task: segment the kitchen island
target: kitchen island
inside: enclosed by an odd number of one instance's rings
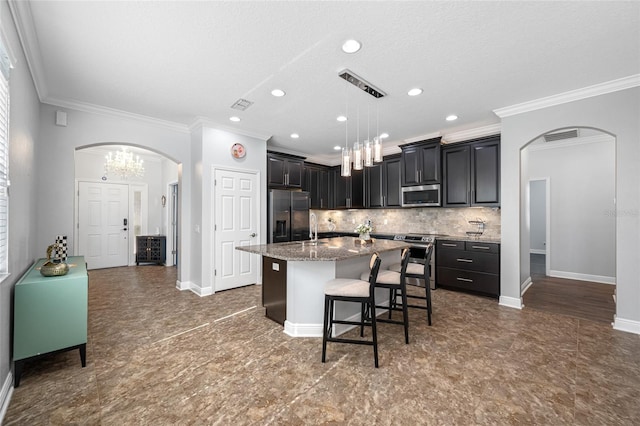
[[[381,271],[391,264],[399,262],[401,249],[408,246],[405,242],[373,239],[371,243],[363,244],[358,238],[348,237],[338,237],[318,240],[315,245],[309,241],[301,241],[236,247],[236,249],[259,255],[263,257],[263,303],[270,318],[284,325],[284,332],[293,337],[322,337],[322,331],[324,300],[324,283],[335,278],[359,278],[361,273],[368,270],[370,257],[376,251],[382,259]],[[335,317],[342,319],[357,319],[360,314],[360,305],[337,302]],[[376,302],[380,305],[388,304],[389,292],[379,289],[376,293]],[[340,334],[343,330],[338,329],[335,333]]]

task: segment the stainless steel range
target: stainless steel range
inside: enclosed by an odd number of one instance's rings
[[[433,233],[433,234],[395,234],[393,240],[406,242],[410,244],[410,255],[413,261],[418,262],[419,260],[424,258],[426,248],[429,244],[433,244],[433,248],[430,265],[430,276],[431,288],[435,290],[435,242],[438,237],[446,237],[446,235]],[[424,280],[421,279],[409,278],[406,283],[423,287],[425,286]]]

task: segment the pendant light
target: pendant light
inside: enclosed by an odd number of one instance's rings
[[[347,85],[345,85],[345,106],[346,104],[345,113],[345,117],[347,117],[347,120],[345,120],[345,146],[342,150],[341,159],[341,176],[346,177],[351,176],[351,151],[348,146],[348,120],[349,122],[348,106]]]
[[[375,163],[379,163],[383,161],[382,150],[381,139],[379,131],[379,105],[376,112],[377,115],[376,120],[376,132],[377,136],[374,138],[373,155],[373,160]]]
[[[367,117],[367,139],[364,145],[364,163],[365,167],[373,167],[373,146],[370,139],[370,111],[368,106]]]
[[[356,133],[356,141],[353,146],[353,170],[363,170],[363,147],[359,140],[359,107],[357,108]]]

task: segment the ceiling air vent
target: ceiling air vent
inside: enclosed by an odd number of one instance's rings
[[[239,111],[244,111],[254,103],[250,101],[245,99],[239,98],[231,107],[232,109],[241,110]]]
[[[339,77],[344,79],[355,86],[376,98],[382,98],[386,94],[363,79],[359,77],[354,73],[347,69],[345,69],[339,72]]]
[[[567,139],[574,138],[578,137],[578,129],[573,129],[569,130],[555,133],[552,133],[544,135],[544,138],[545,142],[549,142]]]

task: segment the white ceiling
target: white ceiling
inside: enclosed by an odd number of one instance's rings
[[[640,73],[640,2],[359,2],[77,1],[34,1],[11,3],[41,100],[55,105],[88,109],[99,107],[176,123],[185,128],[201,120],[244,133],[270,137],[269,147],[308,155],[320,162],[331,162],[339,158],[332,146],[345,143],[345,124],[335,121],[349,102],[349,141],[355,140],[356,106],[360,109],[360,138],[366,137],[367,108],[373,121],[379,110],[379,129],[390,134],[387,147],[425,135],[446,134],[500,123],[493,110]],[[338,71],[348,68],[389,95],[379,101],[338,79]],[[351,55],[341,52],[342,42],[351,37],[363,42],[361,51]],[[229,108],[239,97],[255,102],[244,113]],[[407,91],[416,86],[425,90],[419,97],[407,97]],[[281,88],[288,94],[280,99],[269,94],[273,88]],[[456,122],[444,121],[449,113],[460,116]],[[231,115],[240,116],[240,123],[229,122]],[[289,137],[293,132],[301,135],[296,141]]]

